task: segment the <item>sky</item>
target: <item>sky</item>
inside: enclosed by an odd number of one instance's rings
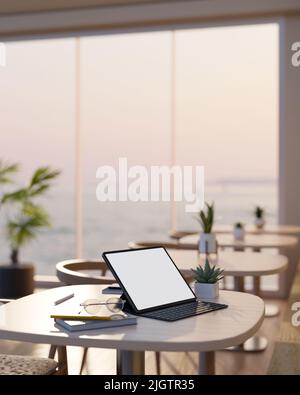
[[[278,26],[274,24],[176,31],[176,160],[178,164],[192,164],[205,165],[206,179],[213,180],[223,178],[277,178],[278,124]],[[170,164],[171,74],[171,32],[155,32],[95,37],[85,37],[81,39],[81,141],[83,174],[85,179],[94,179],[96,168],[101,165],[116,164],[119,157],[127,157],[130,164],[152,165]],[[74,167],[75,87],[75,39],[70,38],[7,43],[7,66],[0,68],[0,112],[1,158],[22,162],[25,177],[38,165],[47,164],[63,169],[61,181],[65,186],[73,182]]]

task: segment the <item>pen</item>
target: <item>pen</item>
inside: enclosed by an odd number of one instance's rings
[[[73,320],[83,321],[90,320],[88,321],[99,320],[111,320],[113,319],[109,316],[83,316],[61,315],[51,315],[50,318],[66,320]]]
[[[68,300],[72,298],[73,296],[74,298],[74,293],[71,294],[66,296],[62,298],[55,301],[54,304],[55,305],[57,305],[63,303],[63,302]]]

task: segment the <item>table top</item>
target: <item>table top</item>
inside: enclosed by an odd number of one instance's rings
[[[142,351],[146,350],[163,351],[213,351],[242,343],[256,332],[262,324],[264,313],[264,303],[262,299],[256,296],[246,293],[227,291],[220,291],[220,295],[216,302],[228,304],[228,308],[198,316],[185,319],[174,322],[166,322],[140,317],[137,325],[73,333],[61,330],[55,327],[53,319],[49,317],[53,309],[54,301],[71,293],[75,292],[75,297],[65,302],[70,304],[79,303],[86,299],[95,297],[105,299],[110,295],[102,295],[101,292],[105,285],[75,285],[77,286],[60,287],[41,292],[22,298],[0,307],[0,338],[27,342],[90,347],[111,348],[123,350]]]
[[[287,269],[288,260],[286,256],[266,253],[246,252],[234,252],[220,251],[217,258],[213,259],[210,259],[210,263],[218,266],[224,269],[224,275],[241,276],[259,276],[275,274]],[[201,259],[197,250],[172,249],[168,249],[169,254],[173,259],[179,269],[183,273],[190,273],[192,268],[204,263],[205,258],[201,256]]]
[[[219,247],[246,248],[284,248],[291,247],[295,246],[298,242],[297,237],[293,236],[270,234],[261,234],[257,235],[253,234],[246,234],[243,241],[236,240],[232,234],[218,233],[216,236],[218,243]],[[182,237],[178,242],[190,248],[198,248],[199,234],[192,234]]]
[[[245,229],[246,233],[255,234],[267,234],[290,235],[300,235],[300,226],[292,225],[269,224],[267,224],[261,229],[257,229],[256,225],[250,224],[245,224]],[[215,224],[212,230],[216,233],[232,233],[233,229],[233,224]]]

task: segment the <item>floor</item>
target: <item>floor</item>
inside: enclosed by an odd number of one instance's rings
[[[280,322],[286,303],[283,301],[273,301],[280,309],[282,315],[272,318],[266,318],[258,333],[267,337],[270,342],[265,352],[253,353],[222,351],[216,352],[216,373],[228,375],[233,374],[266,374],[272,353],[275,339],[279,329]],[[162,374],[172,375],[175,374],[197,374],[198,357],[197,353],[175,353],[165,352],[161,354],[161,366]],[[99,349],[89,349],[87,358],[87,362],[83,374],[115,374],[115,353],[113,350]],[[4,353],[28,355],[47,356],[49,346],[28,344],[8,341],[0,341],[0,353]],[[78,374],[80,366],[83,349],[76,347],[68,347],[69,374]],[[154,352],[146,352],[146,374],[156,374]]]

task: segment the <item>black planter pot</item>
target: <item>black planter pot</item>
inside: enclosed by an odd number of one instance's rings
[[[11,298],[13,299],[22,297],[33,293],[34,289],[34,269],[33,265],[27,264],[21,264],[19,265],[0,265],[0,298]]]

